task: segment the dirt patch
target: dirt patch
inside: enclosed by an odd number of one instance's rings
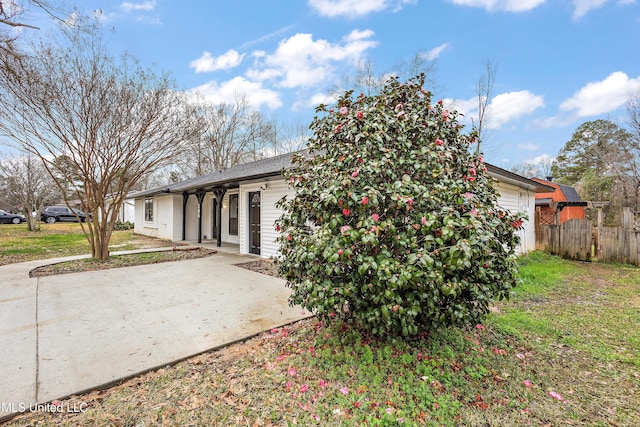
[[[47,265],[36,268],[30,271],[30,277],[40,277],[61,274],[103,270],[130,266],[196,259],[214,255],[217,251],[210,249],[194,247],[176,247],[172,250],[153,252],[147,252],[123,255],[112,256],[106,260],[83,259]]]
[[[245,263],[237,264],[236,266],[250,270],[256,272],[268,275],[274,277],[279,277],[277,272],[277,268],[274,262],[270,260],[259,260],[255,261]]]

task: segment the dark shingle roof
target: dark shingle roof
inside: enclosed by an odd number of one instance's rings
[[[568,202],[579,202],[582,200],[581,199],[575,188],[566,185],[558,184],[559,187]]]
[[[182,193],[186,191],[192,192],[199,189],[211,189],[215,187],[235,187],[239,182],[248,180],[280,175],[283,169],[289,169],[293,166],[291,158],[294,154],[308,155],[306,150],[302,150],[294,153],[289,153],[268,158],[249,163],[242,164],[223,170],[148,190],[136,193],[134,197],[139,198],[164,193]]]

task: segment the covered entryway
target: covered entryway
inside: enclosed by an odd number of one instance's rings
[[[249,253],[253,254],[260,255],[261,225],[261,199],[260,192],[248,192],[249,200]]]

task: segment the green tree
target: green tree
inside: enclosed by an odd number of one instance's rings
[[[621,206],[638,206],[636,186],[631,179],[633,160],[631,133],[610,121],[601,119],[584,123],[577,128],[572,137],[560,151],[552,168],[552,174],[559,183],[575,186],[583,200],[610,201],[607,211],[607,221],[614,222],[619,215]]]
[[[476,141],[476,134],[464,135],[455,112],[444,109],[441,102],[431,103],[431,93],[422,89],[424,75],[403,84],[392,78],[377,95],[354,97],[347,91],[332,109],[321,105],[311,127],[313,134],[309,143],[310,156],[295,157],[297,168],[286,175],[296,193],[295,199],[281,201],[284,210],[275,227],[280,231],[281,256],[277,260],[278,269],[293,290],[290,302],[314,311],[321,319],[341,318],[377,336],[415,335],[427,328],[480,321],[492,300],[508,297],[516,281],[515,248],[518,242],[517,229],[523,224],[520,219],[497,206],[498,195],[486,170],[483,157],[468,148]]]

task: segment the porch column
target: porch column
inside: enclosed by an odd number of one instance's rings
[[[222,230],[222,201],[224,196],[226,192],[226,189],[221,189],[214,191],[214,193],[217,201],[216,206],[217,210],[216,221],[217,222],[216,226],[217,232],[216,231],[217,237],[217,242],[216,246],[221,248]]]
[[[182,194],[183,198],[182,215],[182,241],[186,240],[186,208],[189,196],[189,192],[183,192]]]
[[[198,202],[198,243],[202,243],[202,206],[204,198],[205,198],[206,192],[201,190],[196,191],[196,195]]]

